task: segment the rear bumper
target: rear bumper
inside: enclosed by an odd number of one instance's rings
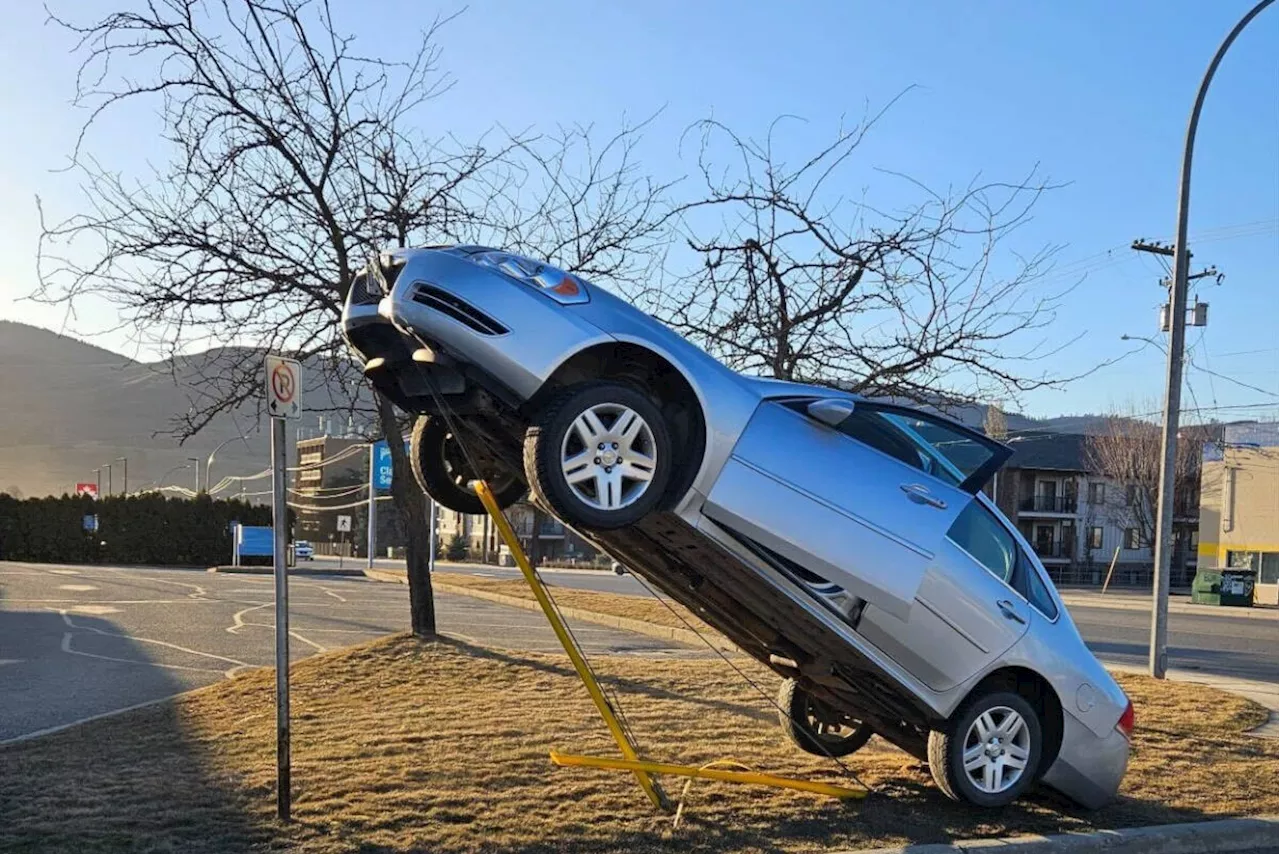
[[[1099,737],[1070,714],[1065,714],[1063,740],[1057,759],[1042,778],[1044,783],[1066,795],[1086,808],[1097,809],[1109,802],[1115,795],[1126,772],[1130,749],[1129,741],[1117,730],[1112,730],[1106,737]]]

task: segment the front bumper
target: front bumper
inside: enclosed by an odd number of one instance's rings
[[[1114,797],[1126,772],[1130,750],[1130,742],[1117,730],[1113,730],[1106,736],[1100,737],[1070,714],[1064,714],[1063,740],[1058,756],[1042,779],[1045,784],[1061,792],[1088,809],[1099,809]]]

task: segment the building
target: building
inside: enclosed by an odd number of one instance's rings
[[[597,552],[593,547],[554,518],[543,513],[535,548],[533,533],[535,515],[533,506],[522,500],[506,510],[505,515],[527,553],[538,558],[541,563],[589,562],[595,559]],[[470,559],[496,561],[507,551],[504,543],[487,515],[469,515],[441,508],[438,513],[438,534],[442,552],[446,551],[455,538],[462,537]]]
[[[1226,425],[1222,444],[1207,444],[1202,458],[1199,527],[1198,568],[1207,570],[1246,567],[1256,570],[1255,603],[1277,605],[1277,576],[1280,547],[1277,527],[1280,510],[1277,493],[1280,470],[1278,459],[1279,432],[1277,422]]]
[[[986,489],[1006,516],[1015,522],[1057,584],[1102,585],[1111,571],[1113,585],[1151,585],[1153,549],[1135,506],[1146,499],[1138,488],[1088,470],[1088,435],[1014,430],[1004,439],[1015,452]],[[1197,521],[1195,489],[1180,489],[1175,514],[1176,551],[1171,578],[1172,586],[1189,586],[1194,575]]]
[[[312,542],[318,554],[362,553],[366,539],[367,509],[347,506],[367,500],[368,454],[365,443],[357,439],[324,436],[297,441],[297,462],[291,483],[290,504],[297,504],[294,538]],[[338,531],[339,516],[350,516],[351,532]]]

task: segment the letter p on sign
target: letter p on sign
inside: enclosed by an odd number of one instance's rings
[[[265,362],[265,386],[269,415],[275,418],[298,419],[301,414],[300,398],[301,394],[301,379],[300,364],[295,360],[268,355]]]

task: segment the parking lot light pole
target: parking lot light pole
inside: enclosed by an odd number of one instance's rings
[[[217,452],[230,443],[237,441],[244,441],[246,447],[250,450],[246,436],[242,434],[236,437],[226,440],[215,447],[208,456],[206,460],[204,479],[204,491],[209,492],[211,485],[211,470]]]
[[[1174,249],[1174,271],[1170,304],[1171,331],[1168,352],[1157,510],[1156,536],[1154,550],[1153,604],[1150,643],[1149,671],[1154,678],[1164,678],[1167,667],[1168,603],[1171,557],[1173,549],[1173,518],[1178,432],[1186,318],[1186,305],[1190,257],[1187,244],[1192,156],[1199,118],[1208,87],[1224,55],[1241,31],[1274,0],[1261,0],[1239,21],[1222,42],[1204,74],[1189,119],[1182,161]]]
[[[115,462],[123,462],[122,470],[122,494],[127,496],[128,492],[128,477],[127,458],[122,456],[116,459]]]
[[[188,462],[194,463],[195,469],[195,491],[198,495],[201,490],[200,467],[200,459],[196,457],[187,458]]]
[[[111,494],[113,490],[112,485],[112,464],[107,464],[102,467],[106,469],[108,482],[107,489],[107,495]]]
[[[99,498],[102,494],[101,487],[101,467],[93,470],[96,477],[96,493],[95,498]]]

